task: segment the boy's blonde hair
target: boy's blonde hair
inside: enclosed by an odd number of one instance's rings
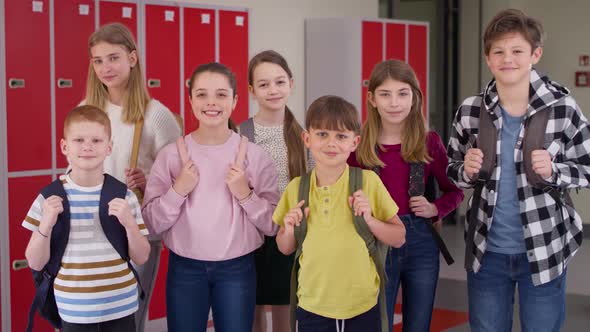
[[[427,130],[426,122],[422,112],[422,102],[423,98],[415,72],[409,64],[399,60],[386,60],[376,65],[371,74],[369,82],[368,90],[374,98],[376,89],[387,80],[390,79],[408,84],[412,92],[412,105],[409,113],[402,125],[401,142],[401,155],[405,162],[422,162],[426,163],[432,160],[428,153],[426,144]],[[371,103],[367,96],[367,119],[362,129],[360,144],[356,152],[357,161],[365,167],[384,167],[385,165],[378,157],[375,147],[378,146],[381,150],[385,149],[378,142],[378,137],[382,128],[381,116],[378,111]]]
[[[83,105],[75,108],[70,111],[67,115],[64,122],[64,138],[67,138],[67,133],[70,127],[75,124],[83,122],[90,122],[99,124],[104,127],[110,141],[111,135],[111,124],[110,120],[105,112],[98,108],[94,106],[90,105]]]
[[[484,47],[484,54],[488,56],[493,42],[499,39],[509,33],[520,33],[523,37],[531,46],[531,52],[540,47],[542,47],[545,37],[544,31],[540,21],[528,16],[523,12],[517,9],[506,9],[496,14],[488,24],[483,35]]]
[[[135,51],[137,56],[137,63],[131,68],[130,75],[127,85],[127,90],[123,100],[123,112],[122,117],[123,122],[131,124],[143,120],[145,111],[150,100],[149,94],[145,85],[141,67],[140,57],[132,34],[127,27],[119,23],[112,23],[102,26],[90,36],[88,43],[88,50],[90,58],[88,73],[86,92],[86,104],[97,106],[101,109],[105,109],[106,104],[109,97],[107,87],[100,81],[95,72],[93,67],[92,60],[91,48],[102,42],[123,47],[130,53]]]
[[[352,131],[358,136],[360,132],[360,125],[358,112],[353,104],[338,96],[327,95],[318,98],[310,105],[306,114],[305,125],[308,132],[311,128],[340,131],[348,130]]]

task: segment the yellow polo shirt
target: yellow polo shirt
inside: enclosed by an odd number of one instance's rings
[[[310,212],[308,220],[308,229],[299,260],[300,268],[298,279],[299,284],[297,292],[300,306],[307,311],[326,317],[336,319],[349,319],[367,311],[377,304],[379,289],[379,278],[374,264],[362,239],[358,234],[353,224],[352,211],[348,204],[349,190],[349,167],[333,185],[318,187],[314,170],[311,175],[310,192]],[[374,218],[385,222],[397,214],[398,208],[378,176],[372,171],[363,170],[363,191],[368,197]],[[297,177],[289,183],[273,215],[273,221],[282,226],[285,214],[298,203],[298,191],[301,178]]]

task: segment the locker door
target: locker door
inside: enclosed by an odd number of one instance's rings
[[[146,5],[145,13],[146,53],[145,57],[146,63],[146,73],[148,89],[151,96],[159,100],[173,112],[179,114],[180,112],[180,44],[179,7],[152,5]]]
[[[248,108],[249,101],[247,76],[248,56],[248,12],[219,10],[219,61],[229,67],[235,73],[237,80],[237,85],[238,103],[231,117],[235,123],[239,123],[247,119],[249,115]]]
[[[55,83],[56,99],[56,143],[63,137],[63,124],[66,114],[84,98],[89,59],[87,49],[88,39],[95,27],[95,17],[94,0],[62,0],[55,2],[54,14],[55,30],[55,67],[56,79]],[[67,160],[56,146],[57,168],[67,168]]]
[[[424,25],[420,25],[410,24],[409,27],[408,37],[409,41],[408,48],[408,63],[412,66],[416,73],[423,95],[423,113],[428,121],[428,51],[428,27]]]
[[[362,71],[361,94],[361,118],[363,122],[366,118],[367,110],[367,101],[368,83],[372,70],[375,65],[383,60],[383,23],[377,22],[362,22]]]
[[[27,211],[42,188],[51,182],[51,176],[36,176],[34,177],[12,178],[8,179],[8,196],[9,216],[10,260],[11,266],[10,270],[11,290],[11,321],[12,331],[25,331],[28,319],[28,312],[34,296],[34,287],[30,269],[25,266],[19,269],[19,265],[25,258],[25,250],[31,235],[30,231],[22,227],[21,224],[26,215]],[[53,331],[50,325],[37,314],[34,323],[35,327],[34,331]]]
[[[118,22],[126,25],[133,34],[137,44],[137,5],[133,3],[108,1],[100,1],[99,6],[99,24],[103,25],[107,23]]]
[[[184,46],[184,82],[188,81],[192,73],[199,65],[215,61],[215,11],[211,9],[189,8],[184,8],[184,38],[183,42]],[[198,125],[196,118],[193,114],[189,101],[188,90],[184,90],[187,91],[184,98],[185,108],[184,121],[186,134],[196,129]],[[240,102],[245,102],[242,98]]]
[[[48,169],[52,168],[51,123],[51,114],[49,20],[49,0],[32,1],[14,0],[5,0],[5,17],[6,67],[7,89],[6,94],[8,171],[19,171],[41,169]]]
[[[406,25],[397,23],[386,23],[386,36],[385,41],[386,55],[386,59],[396,59],[406,61]]]

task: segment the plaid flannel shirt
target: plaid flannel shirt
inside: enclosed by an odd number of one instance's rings
[[[528,184],[524,168],[523,149],[524,125],[521,125],[519,137],[513,152],[516,166],[516,181],[520,212],[527,256],[533,283],[537,285],[547,283],[562,274],[565,268],[580,246],[583,238],[581,218],[571,205],[560,209],[553,198],[548,194]],[[590,176],[590,129],[586,119],[567,89],[550,80],[533,69],[530,76],[529,103],[523,122],[529,117],[540,111],[551,111],[546,129],[544,147],[552,158],[553,175],[550,183],[557,188],[562,190],[589,186]],[[476,181],[469,181],[464,174],[464,157],[468,148],[475,147],[478,133],[479,115],[483,97],[485,106],[492,119],[497,130],[496,160],[500,160],[502,119],[495,80],[491,80],[483,93],[466,99],[459,108],[454,119],[452,134],[448,147],[449,164],[447,168],[447,174],[452,181],[461,188],[473,188]],[[497,163],[489,180],[483,187],[477,213],[477,223],[474,236],[474,260],[472,268],[476,274],[481,266],[487,243],[487,235],[492,223],[501,172],[500,163]],[[466,217],[466,230],[468,221]]]

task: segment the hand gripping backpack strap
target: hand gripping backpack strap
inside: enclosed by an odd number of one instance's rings
[[[479,205],[483,188],[490,179],[495,167],[496,163],[497,130],[485,106],[484,100],[482,95],[479,116],[479,123],[478,134],[475,148],[482,150],[484,156],[483,159],[482,167],[476,177],[476,182],[472,200],[471,207],[466,216],[468,223],[468,228],[466,236],[465,263],[465,270],[472,271],[475,254],[475,247],[474,238],[477,226],[479,222],[478,217]]]
[[[61,197],[64,211],[58,215],[58,219],[52,231],[50,242],[50,257],[48,262],[41,271],[32,270],[35,286],[35,294],[34,299],[29,311],[28,322],[26,331],[30,332],[33,328],[35,312],[38,310],[41,316],[47,320],[54,328],[61,328],[61,319],[59,315],[55,301],[53,286],[53,282],[61,266],[61,262],[69,239],[70,223],[70,208],[66,193],[63,187],[61,180],[57,179],[41,191],[42,196],[46,198],[55,195]]]
[[[301,176],[299,188],[298,201],[304,200],[305,202],[301,208],[303,216],[300,225],[294,228],[294,233],[296,241],[296,246],[297,246],[294,258],[294,262],[291,273],[290,290],[290,318],[291,332],[296,332],[296,311],[298,304],[297,289],[298,291],[298,274],[300,266],[299,261],[302,251],[302,246],[307,233],[307,219],[305,214],[305,210],[309,205],[309,196],[311,177],[311,172]]]
[[[523,142],[523,161],[527,180],[529,184],[544,191],[552,197],[559,206],[568,205],[573,206],[569,192],[553,186],[545,181],[541,176],[535,173],[532,166],[532,151],[544,148],[546,129],[550,114],[550,109],[544,109],[527,118],[525,125],[525,130]]]
[[[129,168],[133,169],[137,167],[138,156],[139,152],[141,137],[143,125],[143,120],[139,120],[141,121],[136,122],[134,128],[134,133],[133,142],[130,160]],[[136,194],[141,206],[143,199],[143,193],[140,188],[135,188],[131,190]]]
[[[425,168],[425,164],[416,162],[417,163],[409,163],[410,170],[409,175],[409,188],[408,193],[410,197],[417,196],[425,196],[425,187],[424,178]],[[427,225],[443,257],[448,265],[451,265],[455,262],[447,247],[439,232],[435,227],[431,220],[427,220]]]
[[[381,332],[389,332],[387,308],[385,293],[386,276],[385,269],[385,257],[387,257],[378,251],[388,247],[378,241],[371,231],[363,216],[355,216],[353,213],[353,221],[358,234],[362,238],[375,265],[380,281],[379,300],[381,323]],[[352,197],[354,193],[362,188],[363,180],[362,169],[355,167],[349,167],[349,193]]]
[[[138,286],[139,299],[143,300],[145,294],[138,274],[131,262],[128,249],[128,240],[125,228],[116,217],[108,214],[108,203],[115,198],[125,199],[127,192],[127,186],[108,174],[104,174],[104,181],[100,196],[99,207],[99,217],[101,225],[107,239],[123,260],[127,262],[129,268],[134,275]]]

